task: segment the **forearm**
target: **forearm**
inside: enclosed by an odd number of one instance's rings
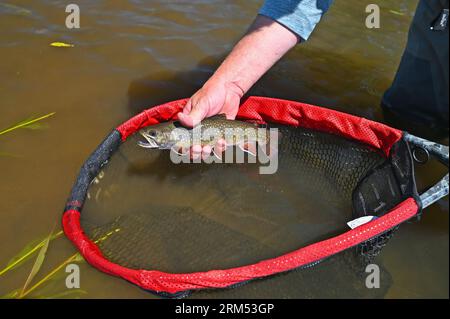
[[[292,48],[298,43],[299,37],[290,30],[269,18],[262,16],[258,16],[247,33],[237,44],[229,55],[205,85],[206,86],[219,83],[228,86],[242,96],[258,81],[260,77],[266,73],[272,66]]]
[[[242,96],[283,56],[302,39],[307,40],[314,28],[328,8],[332,0],[266,0],[257,17],[247,33],[238,43],[229,55],[209,80],[187,102],[183,109],[178,115],[180,122],[187,127],[193,127],[206,117],[224,113],[228,119],[234,119],[238,112]]]

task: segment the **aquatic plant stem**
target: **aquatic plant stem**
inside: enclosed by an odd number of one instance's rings
[[[50,117],[57,113],[55,112],[53,112],[35,119],[30,120],[25,122],[20,123],[4,130],[2,131],[0,131],[0,136],[15,130],[21,128],[23,128]]]
[[[82,256],[78,253],[77,253],[67,259],[48,274],[38,282],[19,296],[18,299],[21,299],[28,295],[49,279],[65,266],[73,261],[74,261],[81,257]]]
[[[44,244],[40,250],[34,263],[30,273],[21,291],[19,296],[22,296],[24,292],[37,274],[38,274],[44,262],[52,236],[54,230],[54,226],[51,232],[47,238],[45,239]]]
[[[1,276],[10,270],[23,261],[41,248],[45,243],[45,239],[44,239],[32,249],[28,252],[9,265],[7,267],[0,271],[0,276]],[[51,239],[52,240],[56,239],[62,235],[63,233],[62,229],[61,231],[60,231],[52,236]]]
[[[54,269],[38,282],[19,296],[18,299],[21,299],[28,295],[36,289],[43,284],[69,263],[74,262],[82,258],[81,254],[80,253],[76,253],[67,259],[62,263]],[[119,232],[122,229],[118,228],[117,228],[109,232],[100,238],[93,242],[97,244],[108,239],[109,237],[115,233]]]

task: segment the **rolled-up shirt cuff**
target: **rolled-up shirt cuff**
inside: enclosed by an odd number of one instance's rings
[[[309,38],[316,26],[327,11],[332,3],[332,0],[266,0],[259,12],[259,14],[270,18],[276,21],[292,31],[305,41]]]

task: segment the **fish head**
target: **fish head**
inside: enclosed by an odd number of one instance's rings
[[[169,122],[150,126],[140,130],[139,133],[144,137],[145,141],[143,143],[142,141],[138,142],[138,145],[144,148],[155,149],[170,149],[176,145],[182,142],[183,138],[183,134],[177,134],[178,129],[174,122]]]

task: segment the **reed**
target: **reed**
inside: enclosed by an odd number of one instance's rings
[[[37,256],[31,270],[23,287],[15,290],[2,297],[3,298],[14,299],[22,299],[27,297],[52,279],[63,269],[69,264],[83,262],[84,260],[80,253],[76,253],[66,259],[54,268],[33,285],[29,287],[39,271],[44,262],[47,251],[51,242],[52,241],[61,237],[64,231],[59,231],[55,233],[52,231],[46,238],[35,243],[31,243],[24,248],[20,253],[16,255],[0,273],[2,275],[16,268],[37,253]],[[86,294],[86,291],[79,289],[74,289],[74,290],[58,293],[55,295],[47,298],[60,298],[67,295]],[[120,231],[120,227],[105,233],[93,242],[97,244],[106,240],[114,234]]]
[[[42,240],[37,243],[33,242],[28,245],[20,252],[10,260],[5,268],[0,271],[0,276],[1,276],[14,269],[30,258],[44,246],[46,242],[47,238],[43,240]],[[59,231],[58,233],[52,234],[50,240],[53,240],[58,238],[63,235],[63,231]]]
[[[25,120],[18,122],[7,128],[0,131],[0,136],[9,133],[18,129],[32,129],[32,130],[45,128],[44,127],[40,122],[45,119],[51,117],[57,113],[55,112],[51,112],[53,113],[46,114],[46,115],[35,118],[29,118]]]

